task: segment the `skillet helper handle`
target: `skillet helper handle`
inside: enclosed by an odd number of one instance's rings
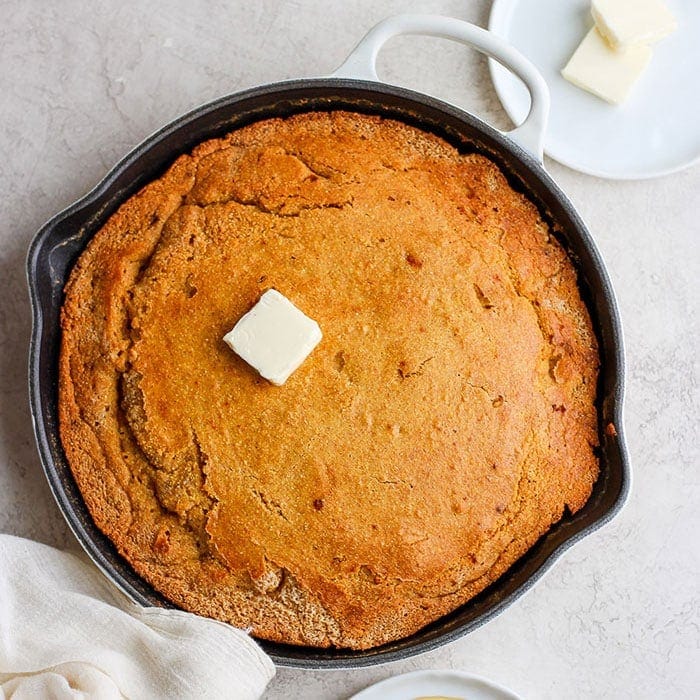
[[[550,100],[547,84],[533,64],[509,44],[489,31],[461,20],[438,15],[400,14],[385,19],[373,27],[358,44],[345,61],[330,77],[380,81],[376,72],[376,59],[381,48],[390,38],[401,35],[418,35],[431,36],[453,40],[476,49],[494,59],[516,75],[526,85],[531,97],[530,111],[522,124],[504,134],[542,164],[544,139],[549,112]]]

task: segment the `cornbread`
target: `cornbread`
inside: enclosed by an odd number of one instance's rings
[[[566,512],[582,508],[598,475],[596,387],[599,361],[596,341],[571,262],[533,204],[512,188],[497,166],[481,154],[461,153],[438,137],[402,123],[343,111],[264,120],[204,143],[123,204],[92,239],[69,276],[62,313],[59,396],[61,440],[72,471],[95,522],[139,574],[179,607],[248,628],[259,638],[301,645],[367,648],[406,636],[460,606],[498,578]],[[324,338],[283,386],[273,386],[227,347],[222,338],[268,289],[276,289],[320,324]]]

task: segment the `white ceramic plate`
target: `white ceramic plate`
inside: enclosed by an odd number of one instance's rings
[[[518,695],[486,679],[463,672],[431,670],[412,672],[392,677],[375,684],[353,696],[350,700],[413,700],[417,698],[438,696],[468,700],[523,700]]]
[[[669,174],[700,161],[700,0],[666,0],[678,21],[678,30],[654,46],[652,61],[623,105],[613,106],[571,84],[561,76],[560,71],[593,23],[590,13],[590,0],[494,0],[489,23],[489,30],[505,39],[532,61],[541,72],[551,90],[551,116],[545,142],[545,152],[554,159],[574,169],[597,176],[616,179],[641,179]],[[529,95],[520,81],[495,61],[490,60],[491,75],[498,95],[507,113],[516,124],[521,123],[529,110]]]

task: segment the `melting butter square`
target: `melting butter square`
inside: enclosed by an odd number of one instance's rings
[[[623,49],[640,44],[653,44],[671,33],[678,27],[675,18],[666,5],[660,0],[592,0],[591,11],[597,27],[601,34],[614,48]]]
[[[613,104],[617,104],[623,101],[651,59],[652,51],[650,47],[644,44],[632,46],[625,50],[615,50],[606,42],[594,26],[588,33],[562,71],[563,77],[572,83]]]
[[[235,353],[251,366],[263,377],[275,385],[283,385],[289,377],[304,361],[323,337],[318,323],[307,316],[282,294],[272,288],[264,293],[250,311],[243,315],[230,332],[225,335],[223,339]]]

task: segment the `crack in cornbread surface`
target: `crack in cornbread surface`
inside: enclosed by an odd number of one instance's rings
[[[252,629],[256,637],[296,644],[366,648],[406,636],[472,598],[511,566],[565,512],[582,508],[597,476],[597,345],[571,262],[533,205],[511,188],[497,166],[479,154],[460,154],[443,140],[400,122],[334,111],[262,121],[201,145],[120,207],[91,241],[70,275],[62,315],[59,396],[61,438],[69,463],[95,522],[142,577],[181,607]],[[222,337],[269,287],[278,290],[322,326],[323,340],[282,388],[267,383],[223,344]]]

